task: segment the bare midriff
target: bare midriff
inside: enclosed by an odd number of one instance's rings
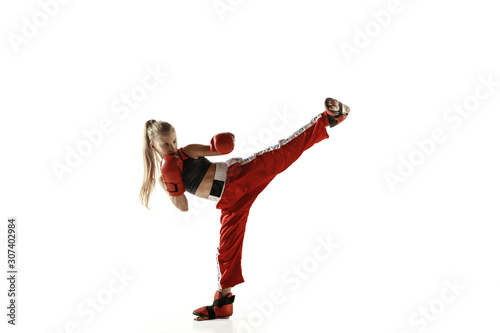
[[[214,178],[215,176],[216,164],[212,163],[207,171],[198,188],[195,194],[197,196],[201,198],[208,198],[212,187]]]

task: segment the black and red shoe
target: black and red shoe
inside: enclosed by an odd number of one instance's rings
[[[347,116],[350,111],[349,107],[344,105],[340,102],[335,99],[329,97],[326,98],[324,103],[325,105],[325,111],[321,114],[323,114],[327,117],[330,127],[333,127],[345,120]]]
[[[215,292],[213,305],[208,306],[204,306],[197,309],[193,311],[193,314],[196,315],[202,319],[226,319],[233,314],[233,304],[235,297],[231,292],[224,297],[222,297],[222,292],[218,290]]]

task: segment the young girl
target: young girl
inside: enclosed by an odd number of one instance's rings
[[[157,179],[175,206],[182,211],[188,211],[188,202],[184,192],[186,191],[199,197],[217,202],[216,206],[221,212],[220,242],[217,253],[218,283],[219,290],[215,292],[213,305],[200,307],[192,312],[198,317],[194,320],[202,320],[220,318],[229,318],[233,312],[233,304],[235,296],[231,293],[231,288],[244,281],[241,268],[242,248],[246,224],[250,208],[257,197],[276,175],[287,169],[306,150],[318,142],[329,137],[326,127],[334,127],[345,119],[350,111],[349,107],[331,98],[326,98],[325,103],[325,110],[289,137],[272,146],[244,159],[232,158],[224,162],[211,163],[205,156],[216,156],[230,153],[234,146],[234,135],[230,133],[221,133],[213,137],[209,145],[193,144],[178,149],[176,133],[174,127],[167,122],[152,120],[147,121],[144,128],[143,149],[145,170],[140,195],[141,203],[148,208],[149,197]],[[157,170],[161,172],[161,177],[157,177]]]

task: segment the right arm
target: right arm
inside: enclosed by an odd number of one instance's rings
[[[235,138],[234,134],[227,132],[217,134],[213,137],[209,145],[193,144],[183,147],[183,149],[187,155],[194,159],[196,159],[202,156],[215,156],[229,154],[234,148],[234,142]]]
[[[165,183],[162,177],[158,177],[158,182],[160,185],[165,191],[174,205],[180,210],[184,212],[188,211],[188,202],[186,197],[185,194],[183,194],[179,196],[173,196],[168,193]]]

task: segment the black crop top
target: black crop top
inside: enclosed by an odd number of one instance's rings
[[[185,154],[181,147],[178,151],[180,155],[183,162],[183,166],[181,174],[183,181],[184,186],[186,191],[192,194],[195,194],[199,186],[205,175],[212,163],[208,159],[203,156],[196,159],[194,159]]]

